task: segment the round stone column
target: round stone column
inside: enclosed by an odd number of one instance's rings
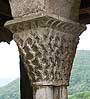
[[[18,46],[21,57],[24,63],[27,70],[28,75],[32,82],[33,90],[34,90],[33,97],[35,99],[67,99],[67,87],[69,84],[69,80],[72,67],[73,60],[76,52],[77,45],[79,42],[79,37],[81,34],[86,28],[85,26],[78,23],[78,19],[79,11],[80,0],[52,0],[54,1],[48,0],[11,0],[10,3],[12,9],[12,13],[15,19],[11,21],[6,23],[6,27],[10,29],[11,30],[13,34],[13,38],[16,42]]]

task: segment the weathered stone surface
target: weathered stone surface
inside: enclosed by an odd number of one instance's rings
[[[44,15],[50,14],[60,16],[64,18],[70,19],[75,21],[79,20],[78,19],[79,12],[80,0],[9,0],[11,6],[12,12],[13,17],[24,17],[28,15],[30,16],[31,14],[31,16],[34,15],[41,15],[46,14]]]
[[[58,86],[60,87],[52,86],[36,86],[36,88],[34,88],[34,99],[68,99],[67,92],[67,86]]]
[[[34,86],[34,99],[68,99],[67,92],[67,86],[58,86],[60,87],[52,86]]]
[[[34,88],[34,99],[54,99],[53,96],[53,86],[36,86],[38,87]]]
[[[24,63],[28,72],[29,78],[32,79],[33,84],[38,85],[51,85],[55,86],[68,85],[72,64],[76,50],[77,45],[79,41],[79,36],[81,33],[85,28],[84,26],[77,23],[72,22],[72,21],[53,18],[49,16],[47,17],[43,16],[32,20],[28,20],[21,22],[18,19],[18,22],[12,22],[9,24],[8,22],[9,28],[14,34],[14,39],[19,47],[20,53],[22,56],[23,61],[24,59]]]
[[[7,28],[9,28],[14,34],[13,38],[16,42],[18,46],[22,60],[23,60],[29,77],[29,79],[31,79],[34,90],[33,97],[35,99],[67,99],[67,86],[69,82],[70,75],[73,61],[78,43],[79,43],[79,37],[81,33],[85,30],[85,26],[75,22],[76,21],[78,21],[79,9],[80,0],[11,0],[10,3],[14,20],[7,23]]]
[[[75,21],[78,21],[79,9],[80,0],[15,0],[11,0],[10,3],[12,11],[13,16],[15,20],[7,23],[7,28],[9,28],[14,34],[13,38],[16,42],[18,46],[21,56],[21,57],[24,62],[29,77],[32,81],[34,93],[33,92],[34,99],[67,99],[67,86],[69,82],[70,75],[73,61],[78,43],[79,43],[79,37],[81,33],[85,30],[85,26],[78,23],[75,23]]]
[[[78,21],[79,9],[80,0],[9,0],[12,12],[14,19],[13,21],[8,22],[6,27],[10,29],[13,34],[13,38],[16,42],[18,46],[22,60],[23,60],[29,77],[32,81],[32,86],[33,84],[34,91],[33,96],[34,94],[34,99],[67,99],[67,86],[69,82],[70,75],[73,61],[79,39],[80,34],[85,30],[85,26],[79,24],[74,22]],[[28,94],[24,97],[25,99],[27,95],[28,97]]]

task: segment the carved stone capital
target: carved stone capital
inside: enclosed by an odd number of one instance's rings
[[[22,20],[19,20],[19,19],[8,22],[6,27],[10,29],[14,34],[14,36],[13,37],[17,44],[21,55],[27,70],[29,78],[32,80],[33,84],[38,85],[51,85],[55,86],[68,85],[71,70],[74,57],[76,51],[77,45],[79,41],[79,35],[85,30],[85,26],[66,19],[60,17],[58,18],[55,16],[51,17],[50,15],[46,16],[40,16],[34,19],[29,17],[25,18],[22,18]]]

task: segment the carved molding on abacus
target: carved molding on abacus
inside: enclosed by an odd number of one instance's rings
[[[59,30],[63,32],[76,34],[77,36],[77,34],[80,35],[86,28],[87,27],[83,24],[81,24],[77,22],[71,21],[73,20],[66,19],[62,17],[59,17],[56,15],[57,16],[50,14],[47,15],[29,16],[22,18],[17,18],[13,20],[7,22],[5,25],[8,29],[8,26],[12,32],[15,31],[13,32],[19,31],[17,32],[22,32],[23,30],[27,30],[31,28],[46,27],[54,28],[55,29]],[[15,29],[14,27],[15,25]]]

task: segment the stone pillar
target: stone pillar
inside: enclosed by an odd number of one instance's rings
[[[36,99],[67,99],[67,87],[69,84],[69,80],[73,61],[78,43],[79,43],[79,37],[81,33],[85,30],[85,26],[78,23],[78,19],[79,11],[80,0],[11,0],[10,3],[12,11],[12,15],[14,16],[14,20],[11,21],[6,23],[6,27],[10,29],[11,30],[13,34],[13,38],[16,42],[18,46],[21,56],[21,57],[24,62],[29,78],[32,82],[33,88],[33,98]]]

